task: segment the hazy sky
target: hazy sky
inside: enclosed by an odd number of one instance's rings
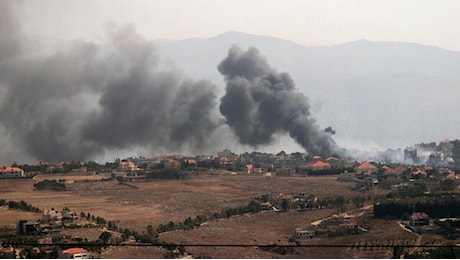
[[[198,37],[211,37],[227,31],[239,31],[253,34],[277,37],[293,41],[303,45],[332,45],[362,39],[374,41],[391,41],[414,42],[460,51],[460,1],[456,0],[429,1],[415,0],[381,0],[377,1],[363,0],[337,0],[321,1],[295,0],[287,1],[265,0],[111,0],[24,0],[16,2],[18,14],[21,18],[22,29],[24,33],[39,34],[68,39],[81,39],[95,41],[103,41],[107,26],[111,23],[119,25],[134,24],[138,32],[142,34],[148,39],[182,39]]]

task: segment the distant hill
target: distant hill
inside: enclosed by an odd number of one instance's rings
[[[162,59],[167,63],[173,64],[189,76],[199,79],[211,79],[223,92],[224,86],[223,78],[217,70],[217,66],[226,55],[231,45],[236,44],[245,49],[251,46],[258,48],[275,70],[287,72],[292,76],[299,90],[309,97],[313,107],[313,115],[322,127],[331,126],[337,131],[335,138],[340,146],[360,148],[364,147],[397,148],[421,142],[438,142],[446,138],[460,138],[460,117],[456,115],[456,111],[460,111],[460,104],[457,100],[460,83],[460,52],[451,51],[432,46],[421,45],[416,43],[356,41],[332,46],[315,46],[307,47],[285,40],[264,36],[259,36],[236,32],[227,32],[211,38],[198,38],[182,40],[162,40],[154,41]]]

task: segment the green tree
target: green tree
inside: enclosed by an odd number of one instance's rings
[[[152,225],[148,225],[147,228],[147,233],[152,236],[154,236],[155,235],[154,230]]]
[[[99,237],[99,238],[104,244],[108,244],[110,242],[111,234],[110,232],[105,231],[101,233]]]
[[[260,202],[254,200],[250,202],[248,206],[248,211],[250,212],[254,212],[252,213],[258,212],[262,210],[262,206]]]
[[[345,210],[344,209],[345,202],[345,198],[342,196],[338,196],[340,197],[337,197],[335,201],[336,205],[340,210],[341,211]]]
[[[441,190],[447,191],[451,191],[455,189],[457,186],[456,182],[454,180],[450,179],[446,179],[441,181],[440,182],[440,186]]]
[[[281,206],[283,210],[284,211],[286,212],[290,210],[290,201],[287,199],[283,199],[281,205]]]

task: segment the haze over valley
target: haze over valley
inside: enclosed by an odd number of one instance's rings
[[[433,46],[401,42],[385,42],[361,40],[329,46],[304,46],[278,38],[231,31],[208,38],[196,38],[180,40],[150,40],[137,32],[135,25],[112,25],[107,28],[105,44],[78,40],[74,41],[35,34],[26,34],[21,31],[21,24],[8,4],[3,4],[1,32],[0,83],[2,116],[0,122],[1,144],[0,163],[7,164],[16,161],[32,162],[38,160],[54,161],[95,159],[101,161],[130,156],[154,156],[165,153],[212,154],[227,148],[237,152],[257,150],[274,153],[284,150],[288,152],[329,153],[345,148],[350,151],[375,151],[400,148],[423,142],[436,142],[458,139],[458,118],[454,113],[460,109],[460,103],[456,99],[460,77],[456,69],[460,67],[460,53]],[[243,59],[223,70],[220,66],[226,60],[234,60],[239,57]],[[240,78],[245,78],[246,87],[240,88]],[[253,75],[248,75],[250,68],[259,71]],[[300,122],[301,127],[293,126],[291,122]],[[325,127],[334,131],[324,132]]]

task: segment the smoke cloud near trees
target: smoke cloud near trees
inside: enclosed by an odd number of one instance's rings
[[[21,155],[38,160],[54,161],[88,160],[108,151],[144,148],[149,151],[176,152],[183,151],[201,153],[224,148],[225,142],[219,135],[235,136],[241,144],[255,147],[273,143],[275,134],[288,134],[309,153],[328,155],[331,151],[331,132],[320,131],[311,115],[307,97],[295,90],[294,83],[288,74],[275,72],[254,47],[244,51],[235,46],[231,47],[227,57],[217,66],[227,82],[226,92],[218,104],[217,87],[209,80],[192,80],[174,68],[166,68],[159,65],[160,60],[153,45],[136,33],[134,25],[114,29],[108,33],[109,45],[102,45],[75,41],[68,49],[48,54],[37,54],[23,48],[25,38],[7,2],[0,2],[0,129],[2,150],[0,156],[4,157]]]

